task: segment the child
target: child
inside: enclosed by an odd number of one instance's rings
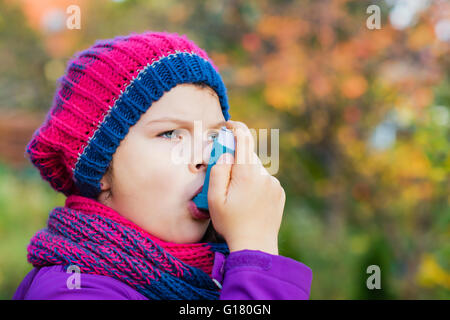
[[[253,150],[254,143],[247,125],[230,120],[226,89],[216,67],[206,53],[185,36],[163,32],[145,32],[96,42],[92,47],[79,53],[69,64],[44,123],[34,134],[26,149],[31,161],[53,188],[67,195],[65,206],[55,208],[50,212],[46,228],[37,232],[28,246],[28,260],[34,267],[18,287],[13,299],[308,299],[312,275],[311,269],[300,262],[278,255],[277,239],[285,201],[285,194],[277,179],[270,175],[261,174],[262,165]],[[203,131],[195,136],[205,149],[198,159],[180,164],[173,161],[173,154],[187,156],[191,147],[189,134],[193,132],[194,121],[200,121],[203,128],[216,135],[222,125],[231,129],[235,136],[237,161],[224,157],[211,171],[208,195],[209,213],[200,213],[191,201],[200,191],[204,181],[213,139],[203,139]],[[258,160],[250,163],[238,159]]]

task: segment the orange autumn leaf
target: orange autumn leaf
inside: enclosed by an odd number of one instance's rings
[[[246,33],[242,38],[241,42],[244,49],[249,52],[253,53],[257,51],[261,48],[261,39],[258,34],[254,33]]]
[[[247,66],[241,68],[237,70],[235,74],[234,79],[235,84],[239,85],[240,86],[247,86],[255,84],[255,83],[261,79],[259,71],[259,69],[254,66]]]
[[[267,102],[275,108],[277,109],[295,112],[296,113],[302,111],[303,107],[303,98],[300,92],[299,87],[295,86],[285,86],[274,84],[268,84],[264,90],[264,96]]]
[[[408,44],[412,50],[418,50],[423,48],[429,45],[431,45],[435,38],[434,36],[434,32],[432,27],[428,25],[422,24],[415,29],[411,31],[411,35],[408,39]]]
[[[309,84],[312,90],[316,96],[320,97],[324,97],[330,94],[332,89],[332,84],[330,83],[330,79],[322,75],[318,74],[314,74]]]
[[[366,92],[368,85],[366,79],[360,75],[354,75],[344,80],[341,86],[341,90],[343,95],[348,98],[353,99],[357,98],[364,94]]]

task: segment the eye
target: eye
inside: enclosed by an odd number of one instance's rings
[[[161,137],[162,137],[173,140],[173,135],[171,134],[177,130],[171,130],[160,133],[156,136]],[[213,140],[217,139],[219,135],[219,133],[217,130],[216,132],[212,132],[211,135],[213,136]],[[167,134],[169,135],[166,135]]]
[[[172,133],[176,131],[177,130],[170,130],[168,131],[163,132],[159,134],[158,133],[158,137],[162,137],[162,136],[166,137],[164,136],[168,133]],[[172,139],[173,138],[171,134],[169,134],[169,135],[168,139]]]
[[[212,132],[212,133],[214,136],[213,140],[214,138],[214,140],[218,138],[219,134],[218,130],[217,132]]]

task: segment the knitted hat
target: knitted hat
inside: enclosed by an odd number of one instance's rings
[[[42,126],[36,130],[26,148],[31,161],[39,170],[42,177],[49,182],[54,189],[63,193],[67,196],[73,194],[94,198],[100,193],[100,181],[106,171],[117,148],[130,129],[153,103],[161,98],[164,93],[179,84],[186,83],[205,83],[217,92],[225,121],[230,119],[226,89],[217,68],[204,50],[198,47],[184,35],[164,32],[145,32],[141,34],[134,33],[105,40],[99,40],[89,49],[79,52],[68,64],[65,74],[59,79],[60,85],[55,94],[52,105]]]

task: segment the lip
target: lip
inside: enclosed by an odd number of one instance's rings
[[[201,193],[203,186],[202,184],[192,197],[191,200],[200,193]]]
[[[210,219],[210,217],[209,212],[204,210],[198,209],[197,205],[191,200],[188,204],[188,208],[190,213],[193,218],[199,220],[203,220]]]

